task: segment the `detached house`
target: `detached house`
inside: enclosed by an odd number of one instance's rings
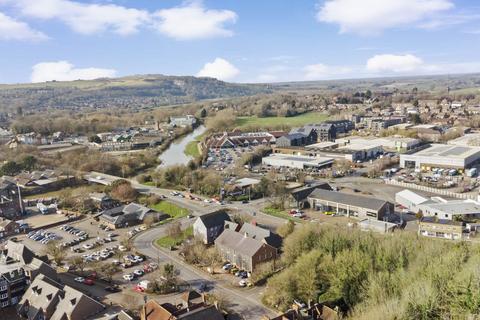
[[[194,237],[201,240],[206,244],[212,244],[217,237],[222,233],[224,229],[225,221],[230,221],[230,217],[225,211],[221,210],[222,211],[217,211],[198,217],[193,226]]]
[[[215,245],[225,261],[229,261],[234,264],[239,268],[250,272],[254,271],[259,264],[276,259],[277,255],[277,249],[271,245],[269,245],[265,239],[258,239],[250,237],[247,233],[243,234],[239,232],[236,232],[230,229],[225,229],[219,237],[215,241]]]

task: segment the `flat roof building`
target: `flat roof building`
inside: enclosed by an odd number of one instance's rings
[[[412,154],[400,154],[400,167],[405,168],[413,168],[428,171],[435,167],[458,169],[463,169],[468,168],[476,162],[480,160],[480,147],[473,147],[439,144],[433,144],[427,148]]]
[[[262,164],[278,168],[283,167],[295,169],[307,169],[312,168],[317,169],[329,167],[333,164],[334,159],[326,157],[316,157],[299,155],[277,154],[273,154],[269,156],[262,159]]]

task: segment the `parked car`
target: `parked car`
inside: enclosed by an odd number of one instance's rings
[[[123,274],[123,279],[127,281],[131,281],[134,280],[134,276],[131,274],[125,274],[124,276]]]
[[[118,285],[113,285],[108,287],[107,287],[104,289],[108,292],[110,292],[114,293],[119,292],[121,291],[120,287],[116,286]]]
[[[80,283],[83,283],[85,280],[85,278],[81,277],[77,277],[73,280]]]

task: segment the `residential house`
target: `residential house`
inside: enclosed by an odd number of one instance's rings
[[[47,264],[34,255],[35,254],[22,243],[16,243],[12,241],[8,241],[6,245],[6,249],[0,253],[0,309],[15,305],[19,302],[29,284],[41,273],[45,273],[56,277],[56,272]]]
[[[22,215],[22,209],[21,200],[19,196],[17,186],[13,183],[3,178],[0,178],[0,217],[9,219],[14,220],[20,218]]]
[[[336,320],[340,319],[337,311],[327,306],[317,303],[309,307],[302,308],[297,304],[293,304],[291,308],[283,313],[279,315],[272,318],[267,316],[263,316],[260,320]]]
[[[147,301],[140,311],[140,319],[143,320],[207,320],[224,320],[223,314],[213,305],[207,304],[204,298],[204,296],[195,291],[187,291],[182,296],[182,302],[176,305],[169,303],[163,303],[161,304],[154,300]]]
[[[0,218],[0,239],[16,234],[20,231],[20,225],[16,222],[8,219]]]
[[[241,227],[238,232],[250,238],[262,241],[271,246],[277,249],[280,249],[282,242],[282,238],[277,234],[273,232],[268,229],[262,228],[254,224],[248,223],[244,223]]]
[[[229,221],[231,220],[227,212],[223,210],[218,210],[198,217],[193,226],[194,237],[201,240],[206,244],[212,244],[214,241],[224,230],[225,221]]]
[[[22,319],[35,320],[71,320],[94,319],[94,316],[102,312],[105,308],[105,306],[81,292],[69,286],[61,284],[45,275],[39,275],[31,284],[23,296],[17,308],[18,314]]]
[[[183,116],[174,116],[170,117],[170,126],[175,127],[192,127],[196,126],[197,122],[197,119],[192,115],[187,115]]]
[[[153,216],[157,220],[158,220],[166,216],[165,214],[157,212],[152,209],[136,203],[131,203],[127,205],[123,205],[106,210],[102,212],[99,218],[101,223],[107,226],[112,229],[115,229],[135,225],[143,222],[147,216]]]
[[[259,264],[274,260],[277,258],[277,248],[274,247],[266,243],[265,239],[258,239],[250,237],[247,233],[236,232],[226,228],[219,237],[215,241],[215,245],[224,260],[228,261],[235,265],[239,268],[250,272],[254,271]]]

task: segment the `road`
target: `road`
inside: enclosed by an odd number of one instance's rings
[[[180,278],[188,283],[193,287],[199,286],[202,283],[207,283],[209,287],[213,286],[213,291],[225,298],[229,303],[232,310],[244,319],[260,319],[263,315],[274,316],[276,313],[263,306],[260,301],[259,288],[236,288],[225,281],[220,280],[186,263],[180,258],[166,250],[159,249],[152,244],[155,240],[165,235],[165,230],[167,226],[159,226],[159,227],[148,230],[140,234],[134,238],[134,247],[143,254],[150,257],[154,261],[160,263],[165,262],[172,263],[180,272]],[[184,228],[193,223],[193,219],[184,218],[181,222]]]
[[[180,278],[194,287],[202,283],[208,283],[220,296],[225,297],[230,304],[230,308],[244,319],[260,319],[264,314],[272,317],[276,315],[274,311],[267,308],[260,302],[260,288],[236,288],[229,283],[213,277],[209,274],[198,269],[186,263],[176,256],[165,250],[160,249],[154,246],[153,242],[157,239],[165,235],[167,226],[163,225],[146,231],[141,233],[134,238],[133,245],[138,251],[147,256],[153,261],[160,263],[173,263],[180,272]],[[167,196],[169,201],[190,210],[194,216],[200,216],[222,208],[228,209],[250,217],[256,221],[273,229],[284,223],[284,219],[264,214],[258,211],[265,200],[261,200],[253,201],[247,204],[232,204],[220,205],[213,203],[208,203],[190,199],[170,196],[170,193],[175,190],[165,189],[143,185],[132,179],[124,179],[129,181],[135,189],[142,193],[148,193],[163,196]],[[110,185],[113,181],[124,178],[104,174],[96,172],[92,172],[84,177],[93,182]],[[180,220],[183,229],[194,223],[194,219],[185,218]]]

